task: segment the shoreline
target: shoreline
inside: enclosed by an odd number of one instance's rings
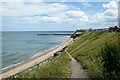
[[[9,70],[13,69],[13,67],[17,67],[23,64],[32,60],[41,56],[45,54],[49,51],[50,51],[55,48],[63,44],[68,40],[71,38],[69,36],[68,39],[59,44],[55,46],[45,50],[41,52],[36,53],[38,54],[33,55],[25,60],[20,61],[14,64],[9,65],[5,67],[1,68],[1,72],[3,72],[3,73]]]
[[[68,39],[63,40],[59,43],[53,46],[43,50],[44,51],[39,51],[30,56],[23,60],[24,59],[22,59],[15,63],[12,63],[6,66],[6,64],[3,68],[1,65],[1,69],[0,72],[1,70],[0,74],[5,71],[12,69],[14,67],[19,66],[23,63],[27,61],[27,62],[34,58],[39,57],[37,56],[41,56],[51,50],[59,46],[64,43],[71,38],[69,37],[71,36],[64,36]]]
[[[3,73],[9,70],[13,69],[13,66],[15,68],[30,61],[41,56],[45,54],[49,51],[50,51],[55,48],[59,46],[60,46],[60,44],[56,46],[42,52],[36,54],[32,56],[27,59],[14,64],[12,64],[1,69],[1,70]]]
[[[17,62],[18,65],[12,67],[7,69],[8,70],[4,70],[3,69],[2,74],[1,73],[0,75],[2,75],[2,78],[7,78],[8,77],[16,74],[29,68],[35,65],[36,64],[37,64],[46,60],[47,59],[48,59],[53,56],[55,55],[53,54],[61,50],[65,47],[71,42],[71,38],[68,39],[64,42],[59,45],[58,45],[55,47],[51,48],[51,49],[40,54],[41,53],[37,53],[39,54],[34,57],[30,57],[28,60],[21,62],[19,62],[19,65]]]

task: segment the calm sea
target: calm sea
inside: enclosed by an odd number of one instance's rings
[[[71,36],[65,36],[49,35],[36,35],[39,34],[48,34],[55,33],[59,34],[64,33],[73,33],[73,31],[28,31],[26,32],[3,32],[2,35],[2,67],[4,68],[20,62],[28,59],[31,57],[35,56],[36,54],[45,52],[46,50],[50,50],[52,48],[56,47],[56,46],[61,44],[67,40]]]

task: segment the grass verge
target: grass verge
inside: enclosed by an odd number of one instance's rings
[[[36,68],[30,71],[25,71],[20,73],[18,77],[21,78],[69,78],[71,74],[70,69],[70,59],[68,55],[64,52],[54,58],[48,62],[47,62],[39,67]]]
[[[103,67],[101,63],[101,49],[104,45],[106,43],[112,43],[117,42],[118,38],[117,40],[118,36],[117,38],[117,33],[113,32],[109,33],[110,32],[89,32],[85,33],[78,37],[78,39],[74,42],[76,43],[71,44],[68,49],[68,52],[70,52],[74,49],[78,47],[79,48],[70,54],[82,65],[83,69],[85,69],[90,77],[93,78],[104,78],[103,73]]]

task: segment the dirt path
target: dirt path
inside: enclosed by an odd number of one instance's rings
[[[87,75],[87,74],[82,68],[80,64],[68,53],[66,49],[66,52],[69,56],[71,59],[71,71],[72,73],[71,78],[89,78]]]

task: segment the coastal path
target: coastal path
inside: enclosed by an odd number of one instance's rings
[[[71,78],[90,78],[86,75],[88,74],[83,70],[81,65],[67,52],[67,49],[66,52],[69,56],[71,59],[71,63],[70,61],[71,67],[71,71],[72,73]]]
[[[70,54],[77,50],[78,48],[87,42],[86,40],[85,42],[84,42],[73,50],[69,53],[67,50],[67,48],[65,51],[71,59],[70,66],[71,64],[71,71],[72,73],[71,78],[89,78],[86,72],[85,73],[85,69],[84,71],[81,65],[81,64],[78,63]]]

